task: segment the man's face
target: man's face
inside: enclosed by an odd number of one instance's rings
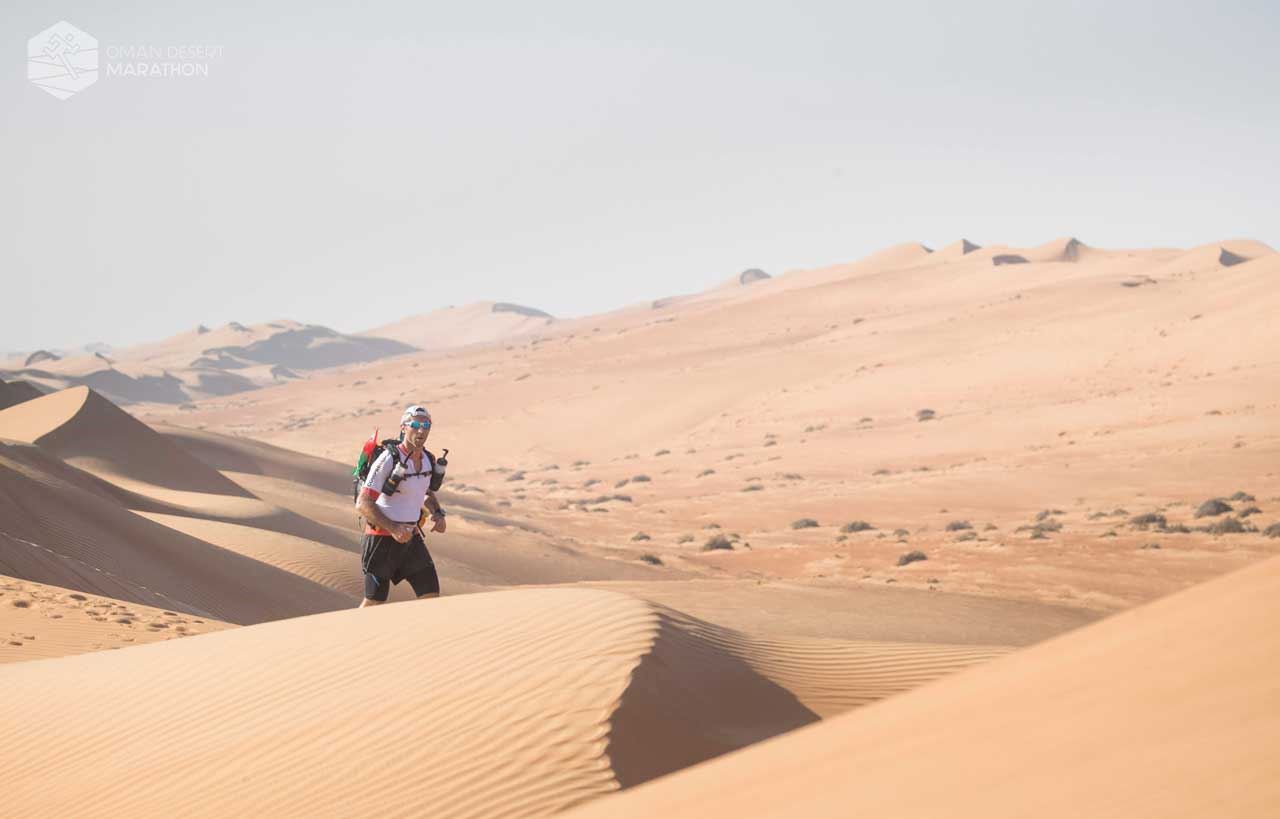
[[[407,424],[402,427],[406,443],[412,447],[420,447],[424,446],[430,432],[430,426],[422,428],[416,429]]]

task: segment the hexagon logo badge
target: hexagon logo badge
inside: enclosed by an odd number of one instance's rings
[[[28,40],[28,77],[31,82],[59,99],[66,99],[97,81],[99,67],[98,40],[65,21],[61,21]]]

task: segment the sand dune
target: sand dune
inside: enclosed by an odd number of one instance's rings
[[[1280,799],[1280,655],[1274,649],[1274,632],[1280,624],[1280,560],[1271,560],[1042,644],[986,666],[586,807],[574,816],[777,816],[1006,817],[1045,816],[1135,817],[1272,816]]]
[[[0,410],[40,397],[43,393],[31,384],[24,381],[18,381],[6,382],[0,379]]]
[[[458,307],[450,307],[404,318],[396,317],[394,321],[367,331],[368,335],[395,340],[425,350],[437,351],[475,344],[490,343],[521,336],[547,328],[555,319],[549,314],[535,309],[507,303],[485,301]]]
[[[76,387],[20,404],[0,412],[0,437],[34,444],[89,472],[105,476],[120,475],[143,483],[184,491],[247,497],[247,492],[177,447],[88,387]]]
[[[224,629],[229,625],[216,620],[197,618],[136,603],[123,603],[115,599],[0,575],[0,664],[72,655],[161,641]]]
[[[365,336],[348,336],[324,327],[289,321],[278,321],[250,327],[234,322],[213,330],[202,327],[164,340],[111,351],[110,357],[94,351],[63,357],[33,355],[10,374],[30,379],[53,391],[85,385],[121,403],[152,402],[180,405],[195,398],[232,395],[299,377],[300,372],[369,361],[410,352],[414,348],[394,340]]]
[[[113,598],[237,623],[256,622],[350,606],[350,598],[297,576],[247,558],[140,517],[120,504],[114,488],[96,477],[68,465],[38,447],[0,443],[0,573]]]
[[[598,591],[529,589],[328,614],[246,628],[171,643],[0,668],[6,697],[0,707],[5,745],[24,748],[3,770],[6,807],[23,815],[232,815],[246,811],[286,815],[348,815],[365,810],[376,792],[382,813],[457,816],[544,815],[817,719],[814,709],[847,705],[826,699],[827,689],[878,695],[900,649],[889,646],[878,663],[871,646],[762,644],[621,595]],[[914,681],[981,661],[992,652],[915,648]],[[77,680],[95,680],[95,697],[86,701]]]

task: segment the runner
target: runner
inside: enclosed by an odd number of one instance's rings
[[[438,597],[440,589],[437,571],[426,547],[420,522],[425,511],[433,522],[431,531],[441,533],[446,531],[445,514],[430,487],[436,458],[423,449],[431,428],[431,416],[424,406],[414,405],[406,409],[401,420],[401,440],[398,445],[385,447],[371,465],[356,502],[357,509],[366,524],[362,542],[362,566],[365,590],[361,608],[386,602],[393,584],[407,579],[419,599]]]

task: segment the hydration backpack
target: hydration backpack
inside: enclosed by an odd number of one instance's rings
[[[381,451],[386,451],[396,465],[401,463],[399,448],[401,441],[398,437],[378,440],[378,428],[365,442],[352,473],[353,479],[353,503],[357,500],[371,468]],[[443,455],[437,459],[431,452],[424,449],[426,471],[431,473],[429,488],[433,492],[439,489],[442,485],[446,470],[448,449],[443,449]],[[394,494],[400,481],[390,476],[381,488],[382,493],[389,495]]]

